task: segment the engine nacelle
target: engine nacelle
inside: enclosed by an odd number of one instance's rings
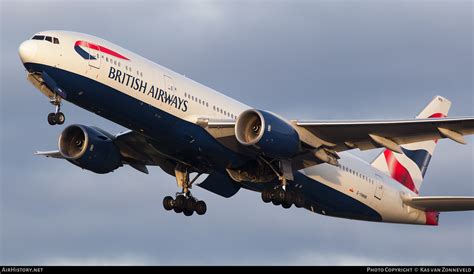
[[[300,139],[298,134],[294,128],[287,122],[283,119],[272,113],[259,110],[251,109],[245,111],[238,116],[235,127],[235,135],[237,139],[242,145],[251,146],[256,150],[264,155],[269,157],[282,159],[291,157],[300,151]]]
[[[59,138],[59,151],[63,157],[72,163],[82,168],[101,174],[108,173],[122,166],[122,161],[120,151],[113,142],[113,136],[102,130],[97,128],[89,127],[82,125],[71,125],[64,129]]]

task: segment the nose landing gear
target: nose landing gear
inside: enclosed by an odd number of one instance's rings
[[[65,115],[60,111],[61,105],[61,97],[60,97],[56,95],[50,99],[51,104],[55,105],[56,108],[55,112],[51,113],[48,114],[47,119],[48,123],[51,125],[57,125],[55,124],[62,125],[65,121]]]

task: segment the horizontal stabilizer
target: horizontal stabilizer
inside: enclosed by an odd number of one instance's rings
[[[474,210],[474,197],[467,197],[445,196],[428,196],[424,197],[410,197],[404,198],[404,203],[412,207],[426,211],[436,211],[440,212],[455,211],[461,211]]]

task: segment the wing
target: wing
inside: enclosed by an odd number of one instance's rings
[[[398,120],[366,121],[306,121],[292,120],[291,123],[298,133],[303,143],[308,145],[313,148],[323,147],[338,152],[356,148],[363,150],[385,147],[397,152],[401,152],[399,145],[437,139],[449,138],[459,143],[466,144],[463,135],[474,134],[474,117],[456,117],[452,118],[441,118]],[[228,146],[237,147],[238,143],[235,137],[234,132],[235,121],[231,120],[215,120],[204,118],[198,120],[198,124],[206,128],[209,133]]]
[[[424,197],[414,197],[404,198],[404,202],[408,205],[425,211],[437,211],[441,212],[446,211],[461,211],[474,210],[474,197],[463,197],[441,196],[428,196]]]
[[[292,123],[300,134],[300,136],[306,136],[306,142],[310,145],[318,147],[323,146],[329,147],[338,152],[350,149],[357,148],[361,150],[366,150],[381,147],[386,147],[400,153],[399,145],[436,139],[449,138],[460,143],[465,143],[463,135],[474,134],[474,117],[457,117],[455,118],[439,118],[403,120],[367,121],[333,121],[329,122],[319,121],[292,121]]]
[[[174,176],[174,165],[172,157],[169,157],[158,152],[146,137],[134,131],[128,131],[114,136],[114,142],[119,149],[122,157],[122,162],[129,165],[139,171],[148,174],[148,170],[146,166],[159,166],[166,172]],[[65,159],[58,150],[53,151],[38,151],[34,154],[52,158]]]

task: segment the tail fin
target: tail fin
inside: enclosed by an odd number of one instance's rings
[[[371,163],[372,166],[382,171],[414,192],[418,194],[425,174],[431,158],[434,152],[438,140],[433,140],[401,145],[403,154],[394,153],[390,150],[386,149]],[[452,102],[440,96],[436,96],[420,113],[416,118],[418,119],[427,118],[440,118],[448,116],[447,115]]]

